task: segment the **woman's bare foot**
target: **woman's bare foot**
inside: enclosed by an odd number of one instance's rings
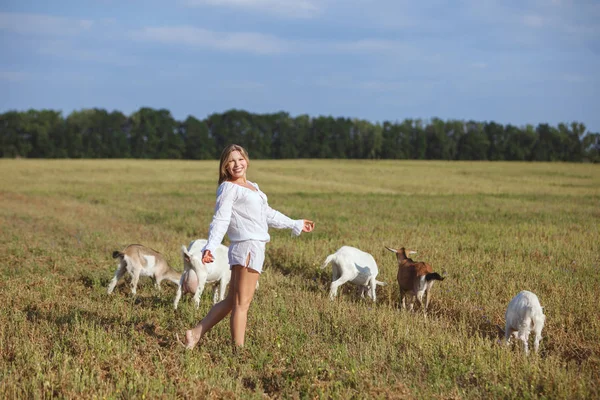
[[[186,341],[185,345],[186,349],[191,350],[194,348],[200,339],[201,338],[201,334],[195,335],[193,329],[191,329],[186,331]]]

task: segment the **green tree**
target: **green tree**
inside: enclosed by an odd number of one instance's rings
[[[417,159],[421,160],[426,159],[427,145],[427,135],[424,128],[422,119],[418,119],[414,121],[411,132],[411,145],[412,151],[409,158],[413,159]]]
[[[557,129],[552,127],[548,124],[539,124],[536,129],[537,137],[537,141],[532,151],[532,161],[556,161],[560,160],[562,151],[561,147],[563,141],[560,133]]]
[[[600,163],[600,133],[588,133],[583,137],[582,144],[584,155],[584,159],[590,162],[596,163]]]
[[[490,123],[485,123],[483,129],[488,139],[489,145],[487,159],[496,161],[505,159],[507,149],[508,141],[508,136],[503,126],[494,122],[488,122]]]
[[[30,135],[25,129],[25,114],[17,111],[10,111],[0,115],[0,157],[27,157],[32,149],[32,145],[30,141]]]
[[[158,158],[177,159],[182,157],[184,149],[184,142],[179,133],[178,126],[176,122],[169,111],[165,109],[142,108],[131,116],[131,122],[130,145],[132,155],[136,158]]]
[[[209,136],[209,131],[207,123],[205,121],[201,121],[192,116],[188,116],[186,120],[180,125],[180,135],[183,139],[184,143],[183,158],[188,159],[201,160],[218,158],[217,151],[216,151],[214,139]]]
[[[426,126],[425,131],[427,147],[425,155],[426,159],[447,160],[453,159],[456,152],[456,145],[446,131],[447,129],[446,124],[441,119],[435,118]]]
[[[474,121],[469,121],[466,125],[467,131],[460,139],[458,143],[458,158],[462,160],[487,160],[487,156],[490,143],[483,129],[483,125]]]
[[[51,158],[56,156],[55,148],[55,144],[64,132],[64,122],[60,111],[48,110],[44,109],[39,111],[33,109],[26,112],[25,119],[24,130],[29,137],[32,148],[28,156],[32,158]],[[58,156],[63,156],[60,151]]]

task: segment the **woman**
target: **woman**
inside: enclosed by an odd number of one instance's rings
[[[247,153],[240,145],[230,145],[223,150],[220,160],[219,175],[219,184],[214,215],[209,230],[208,241],[202,253],[204,263],[210,263],[214,261],[213,253],[227,232],[230,241],[229,252],[229,262],[232,274],[227,297],[213,306],[205,317],[193,328],[186,332],[186,348],[193,349],[200,339],[216,324],[231,312],[230,327],[234,345],[242,347],[244,343],[248,311],[264,261],[266,244],[270,239],[268,227],[292,229],[293,234],[297,236],[302,232],[311,232],[314,228],[314,222],[307,220],[294,220],[269,207],[266,195],[259,189],[258,185],[245,179],[249,161]]]

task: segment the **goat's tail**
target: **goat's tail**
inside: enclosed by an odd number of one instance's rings
[[[435,272],[433,273],[428,273],[425,277],[426,281],[436,280],[443,281],[444,279],[439,273],[435,273]]]
[[[330,255],[329,255],[321,266],[320,268],[322,269],[326,268],[329,263],[330,263],[335,259],[336,255],[335,253]]]
[[[119,251],[115,250],[114,252],[113,250],[112,257],[116,259],[117,258],[123,258],[124,255],[125,254]]]

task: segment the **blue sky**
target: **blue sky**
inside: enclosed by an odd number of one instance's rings
[[[0,111],[49,108],[63,111],[64,115],[79,109],[97,107],[131,114],[141,107],[166,108],[180,121],[191,115],[200,118],[234,108],[260,113],[287,111],[293,116],[304,114],[366,119],[373,122],[398,121],[410,118],[470,119],[520,125],[577,121],[585,123],[590,131],[600,132],[600,1],[536,0],[458,0],[454,1],[360,0],[99,0],[55,1],[0,0]]]

